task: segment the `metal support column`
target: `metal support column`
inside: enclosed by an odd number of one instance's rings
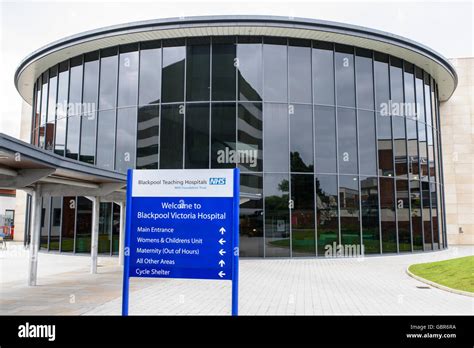
[[[92,225],[91,248],[91,274],[97,274],[98,252],[98,248],[99,226],[100,202],[100,197],[97,196],[92,199],[93,204],[92,211]]]
[[[31,237],[29,255],[28,286],[36,286],[37,282],[38,253],[40,241],[41,217],[42,202],[41,191],[41,185],[37,183],[35,189],[32,195],[32,205],[33,209],[32,214],[32,220]]]

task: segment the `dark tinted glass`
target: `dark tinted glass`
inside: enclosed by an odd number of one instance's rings
[[[130,108],[117,109],[117,136],[115,160],[115,170],[126,173],[127,169],[135,167],[136,132],[137,118],[137,111],[135,107]]]
[[[262,123],[262,103],[240,103],[238,107],[238,142],[237,146],[239,162],[239,167],[242,170],[257,171],[262,171],[262,134],[263,130]]]
[[[290,40],[290,45],[288,49],[289,62],[288,66],[289,72],[289,90],[290,102],[299,103],[311,103],[312,96],[311,93],[311,48],[309,47],[292,46],[292,42]]]
[[[312,59],[313,92],[314,103],[323,104],[334,105],[334,59],[333,44],[313,42]]]
[[[97,113],[93,112],[94,113],[83,114],[81,120],[81,126],[80,149],[80,155],[79,160],[87,163],[94,164],[95,162],[95,153],[96,135]]]
[[[423,220],[424,242],[424,251],[432,250],[432,241],[431,220],[431,215],[430,192],[429,182],[422,182],[422,216]]]
[[[395,209],[394,186],[394,180],[391,178],[380,178],[380,211],[382,243],[382,252],[384,253],[397,252],[397,243],[396,228]]]
[[[397,176],[406,177],[407,173],[407,151],[406,147],[405,118],[402,116],[392,116],[393,128],[393,132],[395,155],[395,172]]]
[[[92,219],[92,201],[84,197],[77,197],[77,209],[76,234],[75,253],[91,253],[91,241]]]
[[[313,163],[313,139],[312,110],[312,106],[300,105],[290,105],[289,111],[290,115],[290,149],[291,171],[294,172],[312,172],[314,168]]]
[[[407,142],[408,164],[408,172],[411,178],[418,179],[419,175],[418,147],[417,136],[417,124],[415,120],[411,119],[406,119],[407,137]]]
[[[244,194],[251,194],[253,198],[246,200],[240,204],[239,213],[239,226],[240,242],[239,255],[243,257],[260,257],[264,256],[263,224],[263,180],[262,175],[252,175],[242,174],[240,177],[240,192]]]
[[[126,52],[121,51],[119,59],[119,74],[118,97],[118,106],[131,106],[137,104],[138,90],[138,52],[136,46],[129,53],[127,49]]]
[[[415,98],[415,86],[414,73],[414,69],[413,65],[405,62],[404,65],[404,86],[405,106],[404,110],[407,118],[413,119],[416,115]]]
[[[235,68],[236,48],[235,44],[231,43],[214,43],[212,51],[212,100],[235,100],[236,94],[236,72]]]
[[[59,251],[60,243],[61,228],[62,206],[62,197],[52,197],[51,204],[51,220],[50,233],[49,250],[54,250]]]
[[[160,159],[159,161],[160,169],[183,169],[183,146],[184,106],[180,105],[163,105],[161,111],[160,152]]]
[[[242,101],[262,101],[262,96],[263,71],[262,66],[262,46],[261,42],[251,42],[241,43],[240,38],[237,47],[237,54],[238,92],[238,99]]]
[[[71,59],[70,64],[69,98],[68,109],[67,132],[67,143],[66,156],[74,159],[78,159],[79,147],[80,126],[81,116],[80,118],[82,94],[82,71],[83,73],[82,57]]]
[[[139,107],[138,111],[137,134],[137,163],[136,165],[137,169],[158,169],[159,132],[159,127],[160,123],[159,116],[159,105],[151,105],[149,106],[145,106]]]
[[[118,49],[114,48],[101,51],[100,76],[99,109],[108,109],[116,107],[116,89],[117,85],[118,63],[117,50]]]
[[[420,168],[421,174],[421,179],[428,179],[428,152],[427,147],[426,128],[426,124],[419,122],[418,123],[418,129],[419,151]]]
[[[60,155],[64,155],[65,148],[66,134],[66,124],[68,96],[69,74],[68,67],[68,63],[67,62],[59,64],[58,94],[57,103],[56,127],[55,152]]]
[[[335,61],[336,79],[336,90],[337,104],[343,106],[355,106],[355,97],[354,74],[354,62],[353,49],[348,47],[340,47],[336,45]]]
[[[431,216],[432,220],[433,238],[433,246],[434,250],[440,249],[439,248],[439,237],[438,214],[437,187],[436,183],[430,183],[431,205]]]
[[[265,257],[290,257],[290,224],[288,204],[289,204],[289,181],[288,174],[265,174],[264,181],[265,211]]]
[[[264,171],[269,172],[288,172],[289,168],[289,156],[288,152],[289,146],[289,140],[288,129],[289,125],[288,116],[288,106],[285,104],[280,104],[266,103],[264,106],[264,123],[263,121],[265,143],[264,144]]]
[[[100,203],[100,210],[99,215],[100,213],[99,226],[99,233],[98,254],[110,254],[111,239],[112,219],[112,203]]]
[[[48,249],[49,232],[50,222],[51,207],[50,206],[50,197],[43,197],[42,200],[41,222],[40,233],[40,249]]]
[[[338,134],[338,142],[339,172],[347,174],[357,174],[357,142],[356,119],[355,110],[338,108],[337,112]]]
[[[397,206],[398,233],[399,245],[399,251],[402,252],[407,251],[411,251],[410,219],[409,201],[408,180],[403,180],[397,179],[396,182]]]
[[[147,46],[141,45],[140,58],[139,89],[139,105],[159,103],[161,94],[161,70],[162,54],[160,46],[160,42],[154,46]]]
[[[375,117],[374,112],[364,111],[358,111],[358,118],[359,126],[358,124],[359,136],[359,149],[360,171],[361,174],[372,175],[377,175],[376,148]]]
[[[187,63],[186,78],[186,100],[191,101],[208,101],[210,97],[210,44],[199,44],[197,43],[189,45],[188,42],[187,51],[187,58],[186,65]]]
[[[291,175],[291,198],[293,201],[293,209],[291,209],[292,233],[292,257],[305,256],[315,256],[315,247],[316,243],[315,238],[315,228],[314,191],[311,189],[314,179],[313,175]]]
[[[112,203],[112,215],[113,219],[112,228],[112,254],[116,256],[119,252],[120,226],[120,207],[117,203]]]
[[[379,175],[389,176],[393,176],[393,154],[392,137],[391,116],[384,116],[378,113],[377,114],[377,126],[378,148],[378,153]]]
[[[184,46],[179,46],[175,47],[163,47],[163,60],[162,83],[162,102],[179,102],[184,100],[184,88],[185,60],[186,50]]]
[[[61,246],[60,251],[65,252],[72,252],[74,249],[74,235],[76,216],[76,197],[63,197],[62,217],[61,224]]]
[[[315,135],[315,171],[318,173],[336,173],[336,126],[335,111],[333,107],[317,106],[314,109],[315,117],[314,115],[315,123],[314,121]]]
[[[188,104],[186,109],[185,144],[185,168],[193,169],[194,168],[209,168],[209,130],[210,126],[209,121],[210,117],[209,106],[207,102],[206,104]]]
[[[288,97],[287,94],[288,82],[287,67],[288,61],[286,44],[282,45],[265,44],[263,48],[264,56],[264,100],[269,101],[286,102]]]
[[[115,132],[110,131],[115,129],[116,114],[115,110],[108,110],[99,112],[98,117],[98,125],[97,148],[97,165],[102,168],[112,170],[114,169],[115,139]]]
[[[328,175],[318,174],[315,179],[316,199],[317,223],[317,234],[318,256],[324,256],[326,252],[335,248],[339,240],[338,213],[338,198],[337,175]]]
[[[357,92],[357,107],[360,108],[370,109],[374,109],[374,99],[373,80],[372,59],[372,55],[371,51],[359,50],[358,48],[356,55],[356,70]]]
[[[58,80],[57,73],[58,75],[57,68],[53,69],[50,69],[49,85],[48,98],[48,109],[46,133],[45,142],[45,148],[48,150],[53,150],[55,134],[55,123],[57,95]]]
[[[413,250],[423,250],[422,222],[421,213],[421,201],[420,180],[410,180],[410,189],[411,211],[411,217],[413,240]]]
[[[423,122],[425,122],[424,101],[424,92],[423,77],[423,73],[420,68],[416,68],[415,71],[415,85],[417,109],[417,117],[418,121]]]
[[[97,53],[95,54],[86,54],[84,58],[84,70],[83,93],[83,106],[82,113],[85,114],[91,113],[97,110],[98,93],[99,71],[99,57]]]
[[[362,227],[362,240],[364,247],[364,253],[371,254],[380,252],[379,216],[378,191],[378,181],[377,177],[360,177],[361,203]]]
[[[234,103],[216,103],[212,105],[211,122],[211,168],[234,168],[236,165],[235,157],[236,143],[236,108]]]
[[[356,176],[344,175],[339,175],[340,218],[341,232],[341,244],[356,247],[361,245],[360,235],[359,198],[358,178]]]
[[[389,81],[388,58],[386,55],[378,53],[374,53],[375,90],[376,102],[376,111],[381,112],[387,108],[390,97],[389,90]]]

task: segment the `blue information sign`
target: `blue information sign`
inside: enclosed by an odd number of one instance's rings
[[[128,315],[129,277],[181,278],[232,280],[232,314],[237,316],[238,286],[238,243],[239,169],[217,169],[215,170],[129,170],[127,182],[126,231],[123,301],[122,315]]]

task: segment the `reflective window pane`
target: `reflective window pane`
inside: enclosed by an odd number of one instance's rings
[[[120,48],[119,64],[118,99],[118,107],[137,105],[138,83],[138,46],[134,44],[122,46]]]
[[[50,202],[50,197],[43,197],[42,200],[41,221],[40,236],[40,249],[48,249],[49,236],[50,216],[51,211]]]
[[[209,168],[209,130],[210,126],[209,122],[210,118],[209,105],[207,102],[206,104],[188,104],[186,109],[185,144],[185,168],[189,169],[202,168]]]
[[[288,52],[289,97],[290,102],[299,103],[311,103],[312,96],[311,93],[311,51],[310,42],[306,40],[301,40],[291,39],[289,43]]]
[[[95,162],[95,153],[96,135],[97,113],[93,112],[88,114],[83,114],[81,118],[81,124],[80,153],[79,160],[87,163],[94,164]]]
[[[318,174],[315,179],[316,199],[317,225],[317,238],[318,256],[325,256],[328,252],[330,257],[334,255],[330,251],[336,248],[339,241],[338,212],[338,196],[337,175],[328,175]]]
[[[260,37],[247,37],[239,38],[239,42],[237,46],[237,52],[238,64],[237,68],[238,78],[238,99],[242,101],[261,101],[263,88],[262,86],[263,80],[263,74],[262,63],[263,59],[262,55],[263,50]]]
[[[289,195],[289,181],[288,174],[266,174],[264,178],[265,215],[265,257],[290,257],[290,222],[288,205]]]
[[[422,212],[423,224],[424,246],[424,251],[432,250],[432,240],[431,219],[431,215],[430,192],[430,186],[429,182],[422,182]]]
[[[339,182],[340,212],[341,244],[353,247],[360,247],[361,243],[359,209],[359,196],[358,179],[356,176],[344,175],[339,175]]]
[[[407,180],[402,180],[398,179],[396,180],[397,210],[398,229],[399,249],[400,252],[404,252],[411,251],[410,219],[409,199],[408,182]]]
[[[234,103],[215,103],[212,105],[211,120],[211,168],[234,168],[236,164],[236,108]]]
[[[389,84],[388,56],[380,53],[375,52],[374,55],[375,91],[376,101],[376,110],[379,112],[385,111],[388,106],[390,97]],[[384,113],[387,114],[387,112]]]
[[[343,106],[355,106],[355,95],[354,72],[354,62],[353,49],[352,47],[336,45],[335,61],[336,79],[336,96],[337,104]]]
[[[240,103],[238,107],[238,139],[237,148],[239,167],[241,170],[258,171],[262,171],[262,103]]]
[[[163,41],[163,59],[162,82],[162,102],[179,102],[184,100],[184,87],[185,65],[186,48],[184,46],[184,41],[180,40]],[[169,45],[175,45],[173,46],[168,46]]]
[[[361,203],[362,227],[362,242],[364,246],[364,253],[371,254],[380,252],[379,216],[378,193],[378,181],[377,177],[360,177]]]
[[[117,81],[118,65],[117,48],[110,48],[101,51],[100,74],[99,108],[103,110],[108,109],[115,108],[116,104],[116,93]]]
[[[315,106],[314,111],[314,115],[315,123],[314,121],[315,147],[315,171],[318,173],[336,173],[336,124],[335,111],[333,107]]]
[[[117,127],[116,134],[117,138],[115,160],[115,170],[126,173],[127,169],[135,167],[136,132],[137,116],[137,112],[135,107],[131,108],[117,109]]]
[[[357,107],[367,109],[374,110],[374,98],[372,60],[372,51],[361,49],[356,49],[356,58],[355,62],[356,66],[357,100]]]
[[[233,42],[222,43],[216,39],[213,40],[212,57],[212,100],[226,101],[231,100],[235,100],[236,96],[236,72],[235,68],[236,46]]]
[[[98,252],[100,254],[110,254],[111,239],[112,219],[112,203],[106,202],[108,203],[100,203],[99,226],[99,231]]]
[[[313,97],[313,99],[315,104],[321,104],[334,105],[334,59],[333,44],[324,42],[313,42],[312,57]]]
[[[68,97],[69,75],[69,67],[67,62],[59,64],[58,92],[57,105],[56,125],[55,152],[60,155],[64,155],[65,151],[66,133],[66,125],[67,109]]]
[[[58,76],[58,71],[56,66],[50,69],[49,83],[48,100],[48,110],[46,131],[45,144],[45,148],[48,150],[53,150],[55,134],[55,121],[56,111]]]
[[[386,115],[377,114],[377,125],[378,153],[379,175],[388,176],[393,176],[393,157],[392,134],[391,117]]]
[[[287,94],[288,79],[287,70],[288,59],[287,52],[286,39],[279,41],[273,42],[273,44],[267,43],[268,39],[265,38],[263,50],[264,58],[264,99],[267,101],[286,102],[288,97]]]
[[[314,179],[313,175],[299,175],[291,175],[291,198],[293,201],[293,209],[291,209],[291,222],[292,226],[291,230],[292,238],[292,257],[305,256],[315,256],[315,242],[314,197],[314,191],[311,189]]]
[[[83,72],[82,57],[80,57],[71,59],[70,64],[69,99],[67,116],[67,141],[66,156],[74,159],[78,159],[79,147],[80,126],[81,116],[80,118],[82,95],[82,84]]]
[[[184,107],[181,105],[162,105],[161,112],[160,151],[160,158],[159,163],[160,169],[183,169],[183,148],[184,114]],[[181,141],[176,141],[178,139]]]
[[[288,108],[287,104],[280,104],[266,103],[264,106],[264,120],[263,124],[264,130],[264,171],[269,172],[289,172],[289,156],[287,156],[289,147],[288,122]]]
[[[98,115],[97,158],[97,166],[105,169],[112,170],[114,169],[115,147],[115,132],[111,132],[110,129],[115,129],[116,115],[115,110],[108,110],[106,111],[100,111]]]
[[[263,180],[262,175],[252,175],[242,174],[240,177],[240,190],[241,194],[249,194],[250,198],[246,199],[240,204],[239,211],[239,233],[240,237],[239,244],[239,255],[243,257],[264,257],[263,222]]]
[[[208,101],[210,97],[210,47],[209,40],[200,39],[188,40],[186,63],[187,68],[186,73],[186,101]]]
[[[308,105],[291,105],[289,109],[290,117],[290,149],[291,171],[294,172],[313,172],[314,167],[313,164],[313,136],[312,113],[312,107]]]
[[[77,197],[77,208],[76,227],[75,250],[76,253],[91,253],[92,210],[92,201],[84,197]]]
[[[397,243],[395,211],[394,184],[394,180],[391,178],[380,178],[380,215],[381,225],[382,247],[382,252],[385,253],[397,252]]]
[[[337,112],[338,134],[338,152],[339,172],[345,174],[357,174],[358,169],[357,166],[357,142],[356,119],[355,111],[351,109],[338,108]]]
[[[51,206],[51,216],[50,233],[49,250],[59,251],[60,243],[61,228],[62,206],[62,197],[52,197]]]
[[[358,115],[359,147],[360,171],[361,174],[372,175],[377,175],[377,165],[375,120],[375,116],[373,112],[359,110]]]
[[[138,108],[137,135],[137,160],[136,169],[158,169],[159,138],[159,127],[160,123],[159,116],[159,105],[150,105],[148,106],[142,106]]]
[[[140,48],[140,57],[139,88],[139,104],[142,105],[159,103],[161,96],[161,63],[162,59],[161,42],[153,42],[149,43],[141,43]]]
[[[423,250],[422,220],[421,216],[421,189],[419,180],[410,180],[410,188],[411,210],[411,217],[413,240],[413,249],[418,251]]]
[[[62,215],[61,226],[61,246],[60,251],[65,252],[72,252],[74,249],[74,236],[76,216],[76,197],[63,197]]]

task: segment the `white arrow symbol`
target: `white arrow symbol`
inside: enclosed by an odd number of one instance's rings
[[[225,242],[226,244],[226,241],[222,238],[218,241],[222,246]]]
[[[221,250],[220,248],[219,253],[222,257],[226,252],[226,250],[225,252],[222,248]]]
[[[220,260],[219,263],[220,267],[223,267],[225,264],[226,263],[222,260]]]
[[[221,270],[218,274],[220,278],[224,277],[226,274],[222,271]]]
[[[222,235],[227,231],[222,227],[219,229],[219,231],[221,234]]]

